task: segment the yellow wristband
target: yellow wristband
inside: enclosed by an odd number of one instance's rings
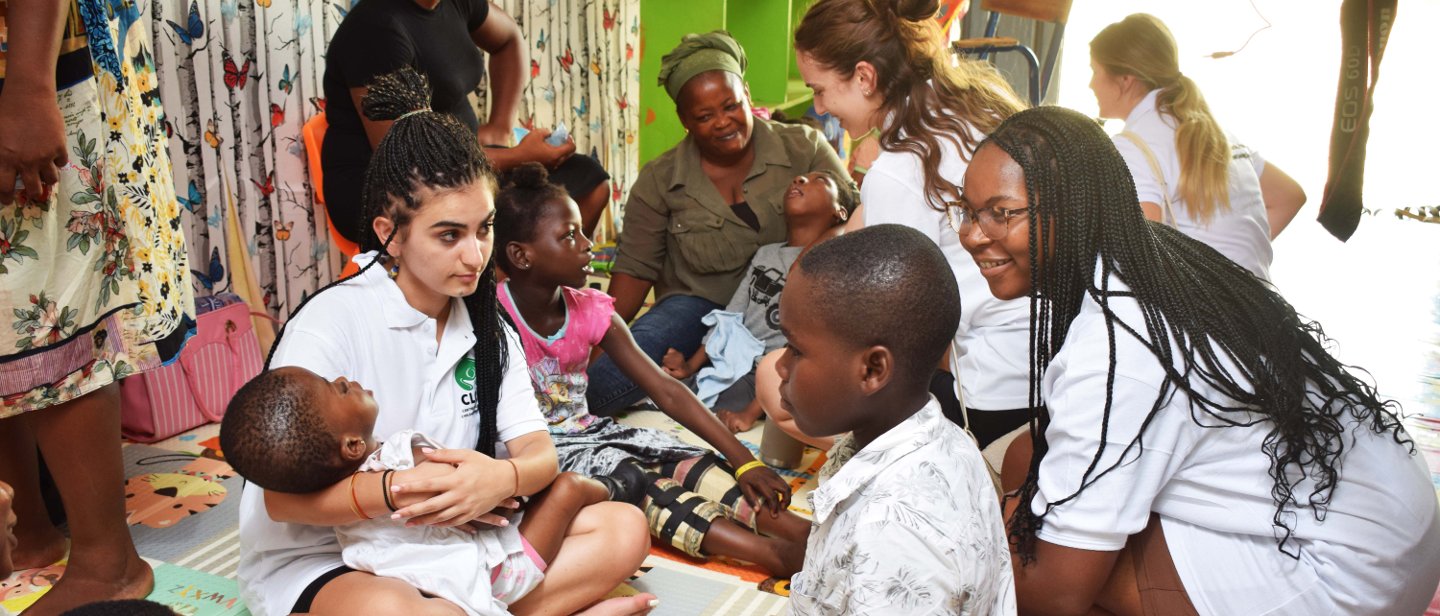
[[[733,476],[738,480],[747,472],[753,469],[767,466],[761,461],[757,460],[753,460],[737,468]]]

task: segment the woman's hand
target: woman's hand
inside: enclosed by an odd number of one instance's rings
[[[492,511],[499,506],[515,507],[515,471],[511,463],[498,460],[471,450],[443,449],[425,451],[428,462],[410,470],[398,472],[392,479],[392,492],[397,498],[406,495],[425,495],[424,500],[416,504],[405,498],[396,505],[403,505],[392,517],[406,520],[406,526],[427,525],[453,527],[474,521],[500,526],[508,525],[509,521]]]
[[[568,140],[559,146],[553,146],[545,141],[553,131],[537,129],[527,134],[515,148],[520,158],[528,162],[538,162],[550,169],[556,168],[575,153],[576,147],[573,140]]]
[[[573,616],[646,616],[659,605],[659,599],[651,593],[642,593],[632,596],[611,598],[600,602],[580,612],[576,612]]]
[[[757,509],[768,509],[772,517],[776,517],[788,508],[792,496],[790,486],[769,467],[756,467],[742,474],[737,480],[747,501]]]
[[[0,205],[8,205],[14,202],[17,179],[22,182],[27,199],[38,201],[49,199],[50,188],[59,182],[59,169],[67,163],[64,126],[53,92],[47,97],[26,97],[21,87],[8,88],[0,98]]]

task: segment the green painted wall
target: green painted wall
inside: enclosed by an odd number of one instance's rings
[[[724,27],[725,21],[726,0],[641,0],[641,47],[639,112],[641,125],[639,135],[640,161],[642,165],[670,148],[684,136],[684,130],[675,114],[674,104],[657,81],[661,57],[678,44],[685,33],[705,32]]]

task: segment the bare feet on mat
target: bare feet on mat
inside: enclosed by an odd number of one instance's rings
[[[734,411],[719,409],[715,411],[717,418],[733,433],[738,433],[750,430],[763,415],[763,410],[755,404],[756,408],[752,412],[749,408],[739,411]]]
[[[88,572],[78,567],[67,567],[59,582],[37,602],[24,612],[28,616],[48,616],[61,614],[76,607],[96,602],[123,599],[141,599],[150,594],[154,586],[153,573],[148,563],[136,556],[124,568],[124,574],[117,577],[113,571],[98,571]]]
[[[642,593],[632,596],[609,599],[591,606],[581,612],[577,612],[574,616],[643,616],[659,605],[659,600],[655,595],[648,593]]]

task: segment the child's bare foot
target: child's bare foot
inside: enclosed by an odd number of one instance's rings
[[[748,408],[737,411],[733,411],[717,409],[715,413],[718,419],[734,433],[749,431],[763,415],[763,410],[756,405],[751,405],[756,407],[753,411]]]
[[[64,557],[66,550],[66,538],[59,530],[49,525],[49,530],[38,536],[17,536],[18,543],[12,554],[15,571],[44,567],[56,563]]]
[[[664,371],[673,378],[679,379],[683,379],[689,376],[686,369],[686,358],[676,349],[670,348],[662,358],[661,365]]]
[[[87,570],[80,567],[67,567],[61,578],[50,591],[25,612],[29,616],[44,616],[57,615],[79,606],[102,601],[122,599],[144,599],[154,588],[154,576],[150,565],[136,555],[127,563],[122,574],[117,577],[113,571]]]

